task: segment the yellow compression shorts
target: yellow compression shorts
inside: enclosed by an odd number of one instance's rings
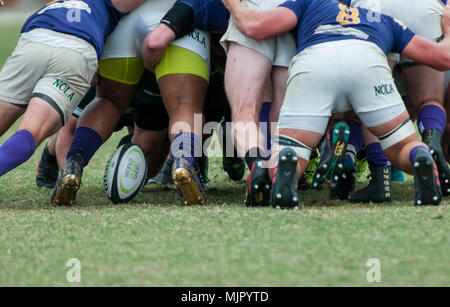
[[[207,64],[203,58],[196,53],[187,49],[173,45],[169,45],[163,57],[156,67],[155,72],[157,80],[166,75],[183,73],[196,75],[204,79],[209,83],[210,70]]]
[[[132,58],[114,58],[102,60],[99,61],[99,74],[103,77],[121,83],[130,85],[134,85],[138,84],[143,74],[144,70],[144,66],[142,60],[138,57],[134,57]]]

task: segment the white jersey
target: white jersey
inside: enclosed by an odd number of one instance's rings
[[[351,0],[351,6],[356,7],[363,7],[371,10],[372,16],[367,16],[375,21],[377,17],[376,12],[380,12],[386,15],[388,15],[404,22],[411,30],[417,34],[432,40],[437,40],[442,36],[441,19],[444,9],[444,4],[439,0]]]

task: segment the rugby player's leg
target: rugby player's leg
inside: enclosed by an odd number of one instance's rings
[[[261,53],[233,42],[229,42],[227,61],[225,75],[225,88],[232,112],[232,132],[237,152],[239,157],[244,157],[247,165],[251,171],[247,181],[247,192],[245,204],[249,206],[264,206],[269,204],[269,195],[270,183],[267,177],[267,171],[264,167],[263,162],[265,155],[263,149],[262,139],[258,135],[262,135],[259,128],[259,118],[264,96],[264,90],[270,79],[270,74],[272,70],[272,63],[270,59]]]
[[[205,59],[205,55],[201,55],[186,48],[173,45],[169,45],[162,59],[155,69],[155,73],[162,98],[169,117],[169,137],[172,143],[171,148],[171,153],[174,158],[172,176],[175,184],[179,190],[182,205],[206,204],[206,197],[202,185],[196,173],[197,159],[202,156],[202,137],[204,120],[203,109],[207,90],[210,71]]]
[[[270,74],[272,70],[272,62],[264,55],[254,50],[230,41],[228,53],[225,76],[225,88],[232,111],[232,116],[235,146],[240,157],[246,157],[247,166],[251,169],[253,164],[256,160],[260,159],[262,145],[260,144],[258,136],[259,132],[258,125],[259,121],[259,117],[264,96],[264,89],[269,79]]]
[[[272,182],[270,197],[271,204],[277,208],[296,209],[298,206],[298,196],[297,192],[298,186],[298,179],[302,177],[308,165],[312,148],[316,148],[324,134],[307,130],[279,128],[279,134],[274,137],[274,146],[270,160],[269,169],[269,176]],[[325,123],[329,120],[325,118]]]
[[[57,184],[52,194],[52,204],[65,205],[69,205],[73,204],[77,192],[81,184],[81,180],[83,169],[88,163],[100,146],[109,138],[120,119],[121,115],[131,103],[135,90],[144,70],[142,63],[138,58],[119,58],[100,61],[99,65],[98,98],[89,104],[79,119],[77,128],[74,133],[73,140],[67,155],[66,163],[60,173]],[[58,183],[62,181],[69,177],[70,181],[76,183],[76,187],[68,189]]]
[[[58,133],[55,142],[54,151],[58,164],[59,169],[63,168],[66,162],[67,154],[72,143],[73,138],[78,122],[78,118],[72,115],[64,127],[61,128]],[[50,141],[49,144],[50,147]]]
[[[138,88],[133,102],[134,110],[134,121],[135,125],[133,137],[131,142],[141,147],[147,159],[148,165],[148,177],[151,178],[157,176],[163,165],[169,152],[170,144],[167,140],[169,118],[165,108],[164,103],[160,94],[155,75],[149,71],[145,71]]]
[[[355,192],[350,198],[350,202],[376,202],[374,203],[390,202],[392,194],[391,189],[391,177],[392,167],[385,154],[377,137],[372,134],[363,124],[362,127],[362,133],[364,141],[367,161],[368,162],[371,175],[371,179],[368,185],[362,189]]]
[[[200,182],[196,174],[196,168],[197,160],[202,154],[202,136],[204,120],[203,115],[203,107],[207,89],[208,83],[205,79],[197,75],[182,73],[164,75],[159,79],[158,83],[165,106],[170,119],[169,124],[169,137],[172,143],[171,152],[174,158],[173,170],[173,178],[176,185],[180,190],[182,197],[181,201],[183,205],[200,204],[206,203],[206,197]]]
[[[417,123],[423,140],[429,147],[438,168],[442,191],[444,196],[450,195],[450,170],[445,159],[441,144],[447,121],[447,115],[444,106],[444,93],[445,73],[437,71],[423,65],[415,65],[403,69],[403,73],[406,86],[408,93],[408,101],[416,111],[417,115]]]
[[[6,102],[0,100],[0,112],[2,120],[0,122],[0,136],[2,136],[11,126],[25,111],[26,110],[26,106],[23,107]]]
[[[369,131],[378,137],[385,154],[395,167],[410,174],[414,174],[415,196],[415,205],[439,205],[442,197],[436,165],[430,153],[427,145],[419,140],[411,121],[408,113],[405,111],[393,119],[383,124],[370,127],[370,121],[366,121],[366,125],[369,126]],[[359,114],[360,118],[364,121],[364,117]]]
[[[151,178],[157,175],[161,169],[165,161],[171,145],[167,142],[165,142],[167,135],[167,129],[159,131],[153,131],[142,129],[135,125],[135,128],[132,140],[132,144],[138,145],[143,151],[146,157],[148,164],[148,171],[147,178]]]
[[[53,107],[43,100],[35,97],[31,100],[15,134],[9,138],[3,144],[0,148],[0,161],[2,161],[0,169],[0,176],[10,171],[28,160],[32,155],[39,144],[46,138],[58,131],[62,124],[60,115]]]

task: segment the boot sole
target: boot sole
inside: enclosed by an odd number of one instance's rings
[[[331,138],[336,140],[334,143],[332,140],[331,150],[332,154],[328,160],[323,163],[319,163],[316,173],[314,175],[314,180],[319,181],[324,178],[329,178],[333,183],[337,183],[337,182],[344,172],[344,164],[346,149],[349,139],[350,133],[350,129],[347,124],[340,127],[335,127],[339,125],[334,126]],[[313,185],[317,186],[316,181]]]
[[[279,155],[278,170],[277,168],[276,179],[272,186],[272,206],[278,209],[292,209],[297,210],[299,205],[298,194],[296,187],[298,183],[297,168],[298,157],[293,150],[283,150]]]
[[[186,206],[198,204],[202,205],[206,205],[206,198],[200,190],[197,184],[190,174],[187,170],[183,168],[175,169],[173,176],[173,180],[176,186],[180,190],[182,197],[182,204]]]
[[[62,180],[61,185],[57,191],[55,197],[52,202],[52,205],[57,206],[70,206],[74,204],[75,196],[81,185],[81,180],[74,175],[66,175]]]
[[[434,172],[436,171],[434,168],[434,162],[431,158],[423,156],[418,158],[415,162],[414,167],[414,178],[416,182],[415,187],[416,185],[415,206],[435,205],[436,206],[440,204],[442,197],[440,186],[438,182],[438,174]]]

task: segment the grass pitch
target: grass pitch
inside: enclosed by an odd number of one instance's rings
[[[210,161],[210,185],[208,206],[181,207],[174,189],[147,188],[129,205],[112,205],[105,196],[102,183],[104,167],[123,132],[114,135],[96,154],[85,171],[77,205],[71,208],[54,208],[50,206],[50,191],[36,188],[35,173],[42,146],[26,164],[0,178],[0,286],[232,286],[417,286],[450,286],[450,203],[447,199],[438,207],[417,208],[413,206],[413,190],[410,176],[404,184],[394,184],[394,201],[387,205],[354,205],[328,200],[328,190],[300,193],[303,206],[299,211],[279,211],[269,208],[245,208],[243,204],[245,185],[230,182],[222,171],[220,158]],[[15,45],[18,27],[0,28],[0,63],[3,63]],[[81,283],[69,283],[65,277],[69,268],[65,264],[72,257],[81,261]],[[366,262],[371,258],[378,258],[381,264],[381,283],[369,283],[365,277],[369,269]],[[1,144],[14,130],[10,130],[1,140]]]

